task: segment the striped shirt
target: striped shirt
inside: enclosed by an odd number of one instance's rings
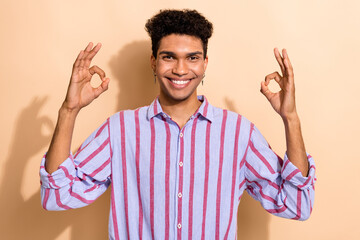
[[[214,107],[202,96],[198,96],[202,106],[191,117],[182,129],[163,111],[157,98],[150,105],[133,110],[121,111],[108,118],[80,147],[75,155],[71,154],[59,167],[57,171],[49,175],[44,168],[45,156],[42,161],[40,170],[41,182],[41,196],[43,208],[49,210],[62,210],[82,207],[91,203],[103,193],[112,182],[109,224],[109,239],[235,239],[237,227],[237,208],[244,190],[261,203],[268,212],[281,217],[302,220],[308,219],[314,200],[315,165],[312,157],[308,155],[310,169],[308,177],[303,177],[300,171],[285,156],[284,160],[276,155],[255,126],[244,117],[233,112]]]

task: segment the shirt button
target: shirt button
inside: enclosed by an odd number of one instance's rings
[[[181,229],[181,224],[180,223],[177,225],[178,229]]]
[[[179,166],[182,167],[183,166],[183,162],[179,162]]]
[[[182,197],[182,193],[180,191],[178,194],[179,199],[180,198]]]
[[[183,137],[183,133],[180,133],[180,137]]]

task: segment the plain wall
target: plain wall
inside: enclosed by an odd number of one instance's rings
[[[109,116],[122,109],[133,108],[150,103],[157,94],[158,86],[154,84],[149,62],[150,56],[150,41],[144,29],[145,21],[162,8],[194,8],[203,13],[215,25],[214,34],[209,43],[209,62],[204,85],[199,87],[199,94],[205,94],[211,103],[240,113],[256,124],[278,154],[283,156],[285,149],[285,139],[282,121],[259,91],[261,82],[265,75],[280,70],[272,52],[274,47],[287,48],[295,73],[297,108],[302,121],[302,128],[307,151],[315,158],[317,170],[316,197],[312,215],[309,220],[302,222],[277,218],[264,211],[259,204],[246,195],[242,199],[238,213],[238,239],[263,239],[267,240],[298,239],[359,239],[359,166],[360,103],[359,98],[360,80],[358,72],[360,65],[360,1],[323,0],[313,1],[244,1],[166,0],[98,1],[0,0],[0,108],[1,112],[0,139],[0,239],[106,239],[108,234],[109,190],[90,207],[62,212],[47,212],[40,207],[39,163],[48,146],[57,117],[57,112],[65,96],[72,65],[78,52],[90,41],[103,43],[103,47],[93,62],[104,69],[111,80],[109,90],[79,114],[72,144],[74,151],[87,136]]]

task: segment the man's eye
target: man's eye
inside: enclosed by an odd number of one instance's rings
[[[196,56],[192,56],[188,58],[192,61],[198,60],[200,58]]]
[[[171,56],[165,56],[167,55],[163,56],[163,59],[168,60],[170,60],[174,58]]]

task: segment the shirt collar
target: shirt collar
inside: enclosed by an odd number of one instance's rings
[[[200,95],[196,97],[202,102],[202,103],[198,109],[193,116],[197,116],[200,115],[204,118],[211,122],[213,121],[213,107],[208,101],[204,95]],[[147,112],[147,116],[148,120],[149,120],[154,117],[159,115],[164,116],[168,116],[163,111],[159,102],[158,97],[156,97],[149,107]]]

